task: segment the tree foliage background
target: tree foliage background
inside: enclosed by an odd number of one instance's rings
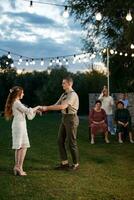
[[[106,0],[66,0],[67,4],[68,4],[72,14],[74,15],[76,20],[79,21],[86,35],[83,39],[83,48],[87,51],[91,52],[92,51],[99,51],[105,48],[113,49],[117,49],[118,53],[122,51],[123,55],[126,51],[129,55],[125,57],[118,54],[110,56],[110,71],[111,89],[113,90],[116,88],[119,92],[123,87],[125,91],[126,90],[132,91],[134,87],[133,73],[134,69],[134,57],[131,56],[134,51],[134,49],[131,49],[129,45],[134,44],[134,1],[130,0],[110,0],[112,1]],[[98,22],[95,18],[95,14],[99,12],[102,14],[102,20]],[[132,20],[127,22],[126,17],[129,10],[132,16]],[[104,55],[104,59],[107,57]]]
[[[110,55],[110,92],[134,92],[134,57],[131,56],[134,50],[130,48],[130,44],[134,44],[134,25],[133,20],[129,22],[125,19],[127,13],[130,11],[134,20],[134,1],[130,0],[66,0],[71,12],[80,23],[84,31],[86,36],[83,40],[83,48],[88,52],[95,51],[99,51],[105,48],[113,49],[117,49],[118,54]],[[4,54],[0,59],[0,110],[4,109],[5,102],[10,88],[15,85],[19,85],[23,87],[25,92],[24,103],[29,106],[33,106],[38,104],[42,105],[46,104],[46,105],[55,103],[63,91],[62,90],[61,83],[64,76],[71,75],[74,80],[74,88],[78,94],[80,98],[80,113],[88,113],[88,94],[92,92],[100,92],[102,88],[107,82],[106,76],[102,73],[95,71],[83,73],[78,72],[74,74],[68,71],[64,66],[60,67],[53,68],[49,75],[47,71],[39,72],[35,71],[31,73],[27,73],[17,74],[16,68],[10,68],[13,61],[12,59],[8,59]],[[101,12],[103,17],[101,21],[96,21],[95,16],[96,12]],[[119,52],[123,53],[127,52],[129,56],[119,56]],[[106,61],[106,56],[107,55],[103,54],[104,61]]]
[[[54,104],[58,99],[62,93],[63,92],[62,87],[62,79],[67,76],[71,76],[74,80],[74,88],[78,94],[80,99],[80,106],[79,113],[84,114],[88,113],[88,103],[89,99],[88,98],[88,94],[91,92],[100,92],[104,84],[105,85],[106,85],[107,79],[105,75],[101,73],[94,70],[90,73],[89,72],[83,73],[78,72],[74,74],[74,73],[69,72],[64,66],[60,67],[56,67],[52,69],[50,74],[46,71],[39,72],[35,71],[31,73],[25,73],[17,74],[17,72],[15,68],[11,68],[10,65],[3,65],[0,68],[0,110],[2,111],[4,108],[7,96],[8,96],[10,88],[16,85],[22,86],[24,89],[25,94],[23,99],[23,103],[29,106],[41,105],[45,105]],[[3,55],[0,59],[1,64],[5,58],[5,55],[3,58]],[[9,61],[7,57],[6,56],[6,61]]]

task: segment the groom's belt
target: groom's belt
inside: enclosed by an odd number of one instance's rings
[[[76,113],[71,113],[73,114],[66,113],[62,113],[63,116],[73,116],[78,114]]]

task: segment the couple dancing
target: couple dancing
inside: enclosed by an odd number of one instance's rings
[[[76,139],[77,135],[77,129],[79,122],[78,116],[77,115],[77,111],[79,107],[79,100],[78,96],[72,87],[73,85],[73,81],[71,77],[67,77],[62,80],[62,85],[64,92],[59,99],[56,104],[48,106],[37,106],[33,108],[28,108],[22,104],[20,100],[23,98],[24,94],[23,88],[18,86],[13,87],[10,91],[6,102],[5,109],[5,118],[10,120],[13,116],[12,127],[12,149],[15,149],[15,165],[13,170],[15,175],[26,176],[27,174],[23,169],[23,165],[25,157],[27,150],[30,146],[27,130],[25,115],[30,120],[32,120],[38,112],[43,112],[51,110],[61,110],[62,114],[62,118],[61,123],[59,130],[58,139],[59,152],[61,161],[60,165],[55,168],[60,170],[64,169],[68,169],[77,170],[79,167],[79,159],[77,143]],[[72,166],[69,166],[65,144],[66,139],[67,139],[72,158],[73,164]]]

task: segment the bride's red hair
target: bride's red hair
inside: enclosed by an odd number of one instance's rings
[[[11,119],[13,115],[12,110],[12,106],[16,98],[21,96],[23,89],[24,88],[17,86],[13,86],[15,87],[11,88],[8,96],[6,101],[4,115],[7,120]]]

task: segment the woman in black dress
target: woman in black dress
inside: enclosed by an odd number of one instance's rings
[[[122,101],[118,101],[117,106],[117,110],[115,112],[115,121],[117,126],[117,130],[116,131],[118,135],[118,139],[119,143],[123,143],[122,136],[122,134],[126,132],[129,133],[129,137],[130,143],[134,143],[133,139],[132,138],[132,132],[131,121],[131,117],[129,112],[128,109],[124,108],[124,103]]]

